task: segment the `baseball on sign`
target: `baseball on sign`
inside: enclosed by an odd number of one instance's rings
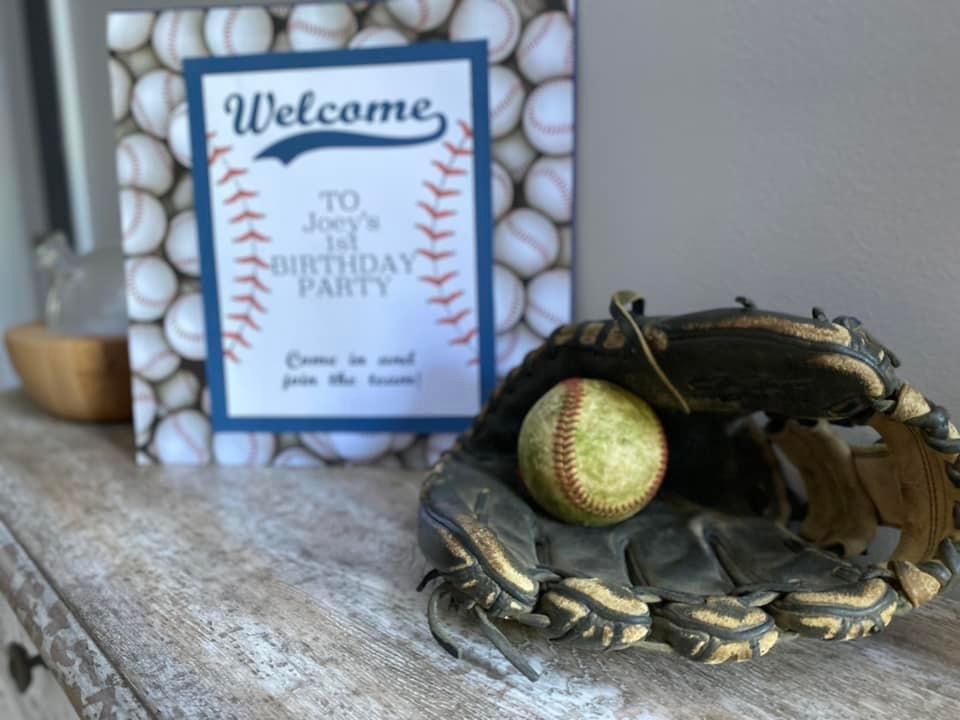
[[[491,182],[492,188],[491,203],[494,219],[498,219],[513,205],[514,195],[514,184],[512,179],[503,166],[496,162],[491,165]]]
[[[123,252],[128,255],[137,255],[151,252],[159,246],[163,239],[167,225],[166,214],[160,201],[152,195],[139,189],[123,188],[119,196]]]
[[[572,287],[570,270],[565,268],[555,268],[539,275],[529,283],[527,308],[525,318],[528,325],[542,337],[547,337],[558,327],[570,322],[572,307]]]
[[[527,173],[524,185],[524,192],[526,200],[530,206],[540,211],[555,222],[562,223],[569,223],[573,214],[573,183],[574,177],[573,156],[554,157],[544,156],[535,162]]]
[[[141,128],[155,137],[165,139],[172,111],[185,99],[186,93],[185,83],[181,75],[162,69],[158,69],[149,72],[137,80],[133,88],[132,111],[134,119]]]
[[[164,144],[146,133],[135,133],[126,136],[118,143],[116,153],[116,167],[118,182],[121,187],[130,187],[144,190],[158,197],[168,193],[174,182],[173,162],[169,152]]]
[[[185,210],[171,220],[164,245],[165,254],[173,266],[180,272],[197,278],[200,274],[199,245],[196,216],[194,210]]]
[[[448,17],[454,5],[454,0],[387,0],[384,4],[391,15],[406,27],[418,33],[430,31],[439,27]],[[370,14],[378,9],[375,5]]]
[[[513,70],[505,66],[497,65],[489,68],[488,81],[489,89],[490,121],[490,133],[495,138],[499,138],[509,133],[516,127],[522,114],[525,92],[522,80]]]
[[[206,341],[203,311],[203,299],[199,293],[193,292],[181,296],[174,301],[164,319],[164,333],[171,347],[184,358],[191,360],[203,360],[206,356]]]
[[[551,11],[535,17],[525,29],[516,54],[516,61],[521,73],[530,83],[539,84],[550,79],[572,76],[574,68],[574,36],[573,27],[568,15],[561,11]]]
[[[152,46],[159,60],[167,67],[180,73],[183,68],[183,60],[192,57],[202,57],[210,55],[203,36],[204,14],[203,10],[168,10],[160,13],[154,26],[152,37]]]
[[[487,42],[489,63],[498,63],[507,59],[513,52],[519,42],[522,25],[522,20],[514,0],[462,0],[451,18],[449,36],[453,41],[483,40]]]
[[[290,14],[287,24],[287,32],[290,43],[294,50],[318,50],[344,48],[357,30],[357,20],[349,6],[345,4],[302,3],[295,6]]]
[[[274,454],[276,447],[276,439],[272,433],[254,432],[218,432],[213,434],[213,455],[219,465],[230,466],[263,467],[268,465]]]
[[[559,250],[559,240],[556,228],[552,222],[538,211],[528,208],[516,208],[497,223],[494,234],[494,252],[496,260],[512,269],[521,277],[526,279],[538,274],[550,267],[556,262]]]
[[[107,22],[107,44],[110,50],[122,53],[134,50],[144,45],[148,40],[154,21],[154,12],[113,12],[108,15]]]
[[[192,168],[192,156],[188,104],[184,101],[173,110],[169,119],[166,136],[168,145],[171,152],[176,159],[184,168]]]
[[[128,332],[128,343],[130,362],[132,371],[146,379],[154,382],[162,380],[172,374],[180,365],[181,359],[170,348],[166,341],[159,325],[153,324],[139,324],[135,323],[130,325]]]
[[[125,261],[127,306],[129,318],[136,321],[151,321],[161,318],[177,292],[177,278],[170,266],[160,258],[153,256],[132,257]]]
[[[132,403],[132,410],[135,436],[137,445],[143,445],[148,438],[149,431],[157,415],[157,403],[154,391],[150,384],[139,377],[133,375],[131,389]]]
[[[514,272],[500,264],[494,264],[493,277],[494,313],[495,332],[499,334],[508,331],[518,323],[524,315],[526,302],[524,285]]]
[[[550,81],[537,87],[528,97],[523,114],[523,129],[531,144],[542,153],[550,155],[567,155],[572,153],[574,148],[574,85],[571,79],[559,79]]]
[[[213,8],[207,12],[204,24],[204,36],[207,46],[212,54],[218,56],[252,54],[264,52],[272,46],[274,27],[270,14],[261,7],[238,7],[236,8]]]
[[[211,430],[209,420],[197,410],[187,409],[170,414],[158,423],[150,449],[153,455],[162,462],[168,464],[205,465],[209,463],[211,458],[210,448]]]
[[[126,67],[119,61],[111,57],[108,62],[109,77],[111,92],[111,104],[113,120],[117,123],[129,114],[132,80]]]
[[[352,49],[395,46],[400,46],[408,44],[406,36],[398,30],[394,28],[376,27],[372,26],[359,31],[351,40],[348,47]]]
[[[541,345],[543,340],[527,327],[525,323],[520,322],[512,330],[498,335],[496,348],[497,358],[497,375],[502,378],[521,363],[526,355]]]

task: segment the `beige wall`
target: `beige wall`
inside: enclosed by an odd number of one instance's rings
[[[652,313],[670,313],[731,303],[735,295],[746,294],[763,306],[804,314],[816,303],[832,315],[856,314],[904,359],[904,374],[960,416],[958,288],[960,273],[960,2],[857,0],[845,2],[756,2],[744,0],[581,0],[581,173],[579,177],[579,316],[603,315],[610,291],[624,286],[645,293]]]

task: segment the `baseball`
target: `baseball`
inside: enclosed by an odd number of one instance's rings
[[[159,381],[171,375],[180,366],[180,358],[171,350],[164,337],[159,325],[153,324],[130,324],[128,332],[128,347],[131,369],[137,374],[150,381]]]
[[[560,249],[557,262],[559,266],[568,268],[572,266],[573,262],[573,234],[571,225],[567,225],[559,228]]]
[[[349,463],[367,463],[377,459],[390,450],[392,438],[390,433],[333,432],[327,434],[328,440],[339,457]]]
[[[287,25],[288,37],[293,50],[318,50],[344,48],[357,30],[357,20],[349,6],[345,4],[304,3],[295,6],[290,14]]]
[[[551,79],[572,76],[574,69],[574,59],[575,51],[573,26],[567,14],[561,11],[550,11],[542,14],[534,18],[525,29],[516,53],[516,61],[521,74],[530,82],[535,85]]]
[[[166,216],[162,205],[157,198],[139,189],[125,188],[120,191],[119,198],[121,221],[123,252],[128,255],[137,255],[151,252],[159,246],[166,231]]]
[[[644,400],[611,383],[594,379],[570,378],[556,385],[536,402],[523,421],[518,439],[518,464],[523,485],[538,504],[557,519],[572,524],[592,526],[612,525],[631,517],[647,505],[656,493],[663,479],[667,464],[667,443],[663,428],[655,412]]]
[[[271,464],[275,467],[292,468],[315,468],[324,466],[324,462],[303,448],[299,447],[289,447],[278,453]]]
[[[574,177],[573,156],[554,157],[544,156],[537,160],[528,171],[524,184],[525,197],[528,204],[541,212],[552,220],[559,223],[568,223],[572,220],[574,195],[573,187]]]
[[[184,168],[192,168],[192,159],[191,138],[188,106],[187,102],[181,102],[171,113],[166,134],[167,143],[173,156]]]
[[[138,78],[150,71],[159,68],[161,64],[150,44],[143,47],[130,53],[119,56],[134,77]]]
[[[488,85],[489,89],[490,123],[490,131],[493,138],[499,138],[505,136],[517,126],[523,111],[525,92],[523,84],[519,76],[510,68],[500,65],[489,67]]]
[[[121,62],[111,57],[108,62],[109,77],[111,92],[111,100],[112,116],[115,123],[127,116],[130,108],[130,99],[132,84],[132,80],[128,71]]]
[[[168,10],[160,13],[154,26],[152,36],[152,46],[159,60],[167,67],[177,72],[182,72],[184,59],[192,57],[203,57],[210,54],[204,39],[204,12],[200,10]]]
[[[554,268],[538,275],[527,285],[527,307],[525,317],[526,322],[534,332],[545,338],[549,336],[555,329],[570,322],[572,311],[572,292],[571,271],[566,268]]]
[[[426,459],[429,466],[435,465],[439,460],[443,453],[452,448],[458,437],[457,433],[437,433],[431,435],[427,438],[426,455]]]
[[[340,460],[339,454],[329,438],[329,433],[311,432],[313,433],[300,433],[300,440],[306,447],[321,458],[326,461],[334,462]]]
[[[526,355],[544,343],[542,339],[521,322],[508,332],[497,335],[496,342],[496,369],[498,377],[503,378],[514,368],[521,364]]]
[[[194,205],[194,188],[192,176],[188,173],[182,175],[176,184],[168,199],[171,208],[173,213],[178,213],[188,209],[192,209]]]
[[[552,222],[538,211],[527,208],[515,208],[496,224],[494,235],[494,249],[495,259],[512,269],[522,278],[526,279],[538,274],[555,264],[559,251],[559,240],[556,228]]]
[[[195,373],[185,369],[181,369],[162,382],[156,390],[160,405],[166,412],[177,410],[193,406],[197,401],[200,391],[200,382]]]
[[[209,420],[197,410],[187,409],[169,415],[158,423],[151,448],[154,455],[165,464],[202,465],[209,464],[211,457],[210,450],[211,430]]]
[[[218,432],[213,434],[213,455],[219,465],[230,466],[263,467],[269,465],[276,447],[276,440],[272,433],[258,432]]]
[[[178,271],[186,275],[196,277],[200,276],[200,265],[196,216],[193,210],[187,210],[178,214],[170,221],[169,228],[164,245],[164,250],[168,260]]]
[[[398,29],[372,26],[359,31],[351,40],[348,47],[352,49],[397,46],[409,44],[407,38]]]
[[[234,8],[213,8],[207,12],[204,24],[204,36],[207,46],[212,54],[217,56],[255,54],[267,51],[272,46],[274,29],[272,17],[263,7],[236,7]]]
[[[144,45],[148,40],[154,21],[154,14],[150,12],[123,12],[109,12],[107,19],[107,44],[110,50],[122,53],[134,50]]]
[[[560,79],[550,81],[537,87],[529,96],[523,114],[523,127],[525,135],[533,146],[541,152],[550,155],[570,155],[574,148],[574,87],[571,79]]]
[[[461,0],[451,19],[449,34],[452,41],[483,40],[487,42],[488,59],[489,63],[498,63],[507,59],[514,51],[520,38],[522,20],[514,0]]]
[[[139,377],[133,375],[131,387],[133,420],[136,446],[142,446],[149,437],[149,432],[157,415],[157,403],[154,391],[150,384]]]
[[[157,256],[131,257],[125,261],[127,308],[130,319],[137,321],[151,321],[161,318],[177,292],[177,277],[168,264]]]
[[[118,144],[116,150],[116,169],[118,182],[121,187],[130,187],[144,190],[158,197],[167,193],[172,186],[174,180],[172,159],[165,145],[151,136],[144,133],[134,133],[123,138]]]
[[[514,197],[514,184],[512,179],[503,166],[496,162],[491,165],[491,182],[492,188],[491,199],[491,203],[494,219],[498,219],[512,206]]]
[[[201,294],[196,291],[179,296],[172,304],[164,319],[164,333],[171,347],[183,357],[189,360],[202,360],[206,358],[206,341],[203,311],[203,302]]]
[[[522,182],[529,168],[537,157],[537,153],[527,140],[522,131],[518,129],[493,143],[492,153],[494,157],[506,170],[515,183]]]
[[[520,279],[509,269],[495,262],[493,272],[494,320],[495,332],[499,334],[507,331],[514,327],[523,317],[526,305],[526,298],[524,286]]]
[[[141,128],[155,137],[165,139],[172,111],[185,99],[186,92],[184,80],[181,75],[162,69],[158,69],[149,72],[137,80],[134,86],[131,106],[134,118]]]
[[[384,3],[391,15],[406,27],[418,33],[434,30],[444,23],[453,8],[454,0],[388,0]]]

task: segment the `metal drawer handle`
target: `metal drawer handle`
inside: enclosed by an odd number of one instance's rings
[[[40,655],[31,656],[28,651],[22,644],[14,642],[8,646],[8,662],[9,672],[19,692],[24,693],[30,686],[32,679],[33,667],[46,667],[44,662]]]

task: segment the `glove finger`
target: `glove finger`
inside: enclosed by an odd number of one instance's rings
[[[762,609],[748,606],[731,597],[712,597],[699,604],[672,602],[653,607],[653,638],[670,644],[675,651],[691,659],[709,664],[747,660],[764,655],[776,644],[780,635],[773,618]]]
[[[659,601],[657,597],[635,593],[629,587],[610,584],[596,578],[567,578],[548,587],[541,600],[537,610],[551,619],[549,631],[551,639],[588,645],[598,649],[611,650],[621,649],[635,645],[647,637],[651,628],[651,617],[648,602]]]
[[[781,628],[809,637],[825,640],[851,640],[880,632],[891,622],[899,604],[898,594],[888,583],[878,577],[826,591],[816,592],[796,592],[785,594],[770,604],[769,610]]]
[[[438,465],[427,481],[422,492],[419,519],[419,543],[425,555],[441,576],[463,595],[496,617],[510,617],[530,612],[536,604],[542,572],[537,564],[535,547],[536,527],[533,512],[511,489],[491,475],[466,464],[457,467],[457,483],[448,482],[445,475],[454,459],[449,459]]]

